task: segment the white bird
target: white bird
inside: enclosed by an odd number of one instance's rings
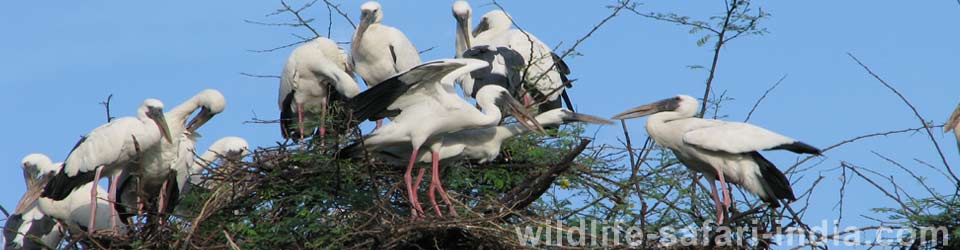
[[[946,124],[944,126],[944,133],[949,132],[952,128],[954,135],[955,133],[958,149],[960,152],[960,105],[958,105],[954,111],[948,119]]]
[[[732,203],[728,183],[738,184],[747,191],[756,195],[762,200],[776,207],[780,205],[780,200],[794,201],[796,198],[787,178],[776,166],[761,155],[758,151],[781,149],[798,153],[821,154],[821,150],[799,141],[750,124],[698,118],[694,117],[698,107],[698,101],[690,96],[680,95],[675,97],[634,108],[614,116],[612,119],[628,119],[649,115],[646,125],[647,132],[656,142],[672,150],[680,162],[692,170],[701,173],[711,184],[713,198],[717,207],[718,224],[723,222],[725,210]],[[714,181],[719,179],[723,193],[722,206]]]
[[[469,9],[469,5],[454,3],[454,15],[458,23],[458,42],[458,48],[462,46],[468,47],[482,45],[490,45],[496,47],[506,47],[514,50],[522,56],[524,64],[519,67],[513,66],[509,67],[522,73],[524,82],[522,89],[528,94],[524,96],[525,105],[529,105],[533,102],[530,98],[544,103],[538,105],[539,111],[543,112],[562,107],[561,96],[566,103],[567,108],[574,110],[565,89],[571,87],[572,82],[567,77],[570,73],[569,68],[564,61],[540,40],[528,32],[512,28],[513,24],[512,18],[502,10],[493,10],[484,15],[471,36],[467,34],[469,15],[471,11],[463,11],[463,9]]]
[[[156,211],[161,212],[170,212],[175,205],[179,195],[176,181],[177,171],[186,171],[189,165],[193,162],[197,135],[196,130],[218,114],[225,110],[226,102],[224,97],[218,90],[206,89],[165,113],[164,116],[170,133],[175,136],[171,142],[161,142],[159,146],[146,150],[139,162],[140,167],[135,170],[124,170],[120,177],[118,193],[116,197],[115,210],[119,212],[121,221],[127,223],[127,218],[134,214],[128,211],[133,207],[140,209],[139,205],[157,198]],[[193,113],[197,113],[192,120],[187,121]],[[137,198],[138,192],[142,196]]]
[[[361,14],[360,23],[351,41],[351,64],[356,73],[360,76],[368,87],[372,87],[393,76],[421,64],[418,50],[414,46],[402,32],[395,28],[381,24],[383,17],[380,4],[372,1],[364,3],[361,7]],[[377,123],[377,128],[382,127],[382,118]]]
[[[115,197],[117,181],[113,176],[130,166],[135,166],[134,162],[141,158],[141,154],[152,150],[160,146],[162,139],[170,144],[171,140],[168,126],[163,114],[163,103],[155,99],[146,99],[137,111],[137,118],[127,117],[116,119],[95,129],[81,139],[74,147],[66,159],[64,165],[45,187],[41,195],[41,204],[45,200],[60,201],[65,199],[83,185],[89,183],[95,183],[105,174],[110,177],[110,197]],[[88,225],[93,225],[96,220],[98,206],[89,206],[90,213]],[[90,203],[97,198],[98,189],[90,188]],[[65,220],[69,218],[56,217]]]
[[[111,212],[112,208],[107,196],[107,191],[102,188],[95,182],[89,182],[78,187],[66,197],[61,200],[56,200],[41,198],[38,203],[41,212],[47,215],[57,219],[65,225],[71,232],[78,233],[81,231],[92,232],[114,229],[118,235],[123,235],[127,228],[122,225],[115,225],[115,221],[118,219],[115,214]],[[95,206],[90,205],[93,204],[87,195],[92,192],[96,191]],[[95,207],[96,216],[92,218],[88,211]]]
[[[181,194],[187,193],[192,185],[203,186],[212,186],[210,185],[204,185],[202,177],[203,171],[213,169],[212,166],[222,166],[232,161],[238,161],[250,153],[249,146],[245,139],[238,137],[225,137],[216,141],[201,155],[190,164],[188,171],[178,171],[178,175],[177,180],[181,189]],[[217,165],[218,160],[224,161]]]
[[[370,149],[397,144],[407,143],[414,149],[404,177],[413,211],[412,216],[417,218],[422,209],[417,202],[416,195],[411,180],[411,174],[420,147],[432,136],[465,129],[495,126],[501,121],[502,115],[500,105],[505,106],[519,120],[524,124],[531,122],[541,131],[538,124],[525,113],[522,106],[502,87],[494,85],[486,86],[477,92],[477,105],[483,110],[482,112],[456,94],[453,80],[463,74],[484,67],[488,63],[473,59],[451,59],[427,62],[389,79],[361,93],[351,101],[350,106],[354,117],[361,120],[369,119],[373,120],[388,116],[396,116],[393,122],[364,137],[364,145]],[[440,185],[438,175],[438,150],[440,145],[431,145],[434,162],[432,186],[439,186],[441,194],[449,205],[449,199]]]
[[[441,162],[450,162],[459,161],[464,159],[481,164],[495,160],[500,154],[502,143],[506,140],[515,136],[529,132],[529,128],[518,123],[505,125],[465,130],[444,134],[440,136],[432,137],[424,145],[432,145],[438,140],[442,140],[439,152],[439,158]],[[584,114],[577,113],[561,108],[538,114],[535,119],[542,126],[558,125],[573,122],[585,122],[599,124],[610,124],[610,120]],[[379,158],[391,163],[402,163],[406,160],[404,155],[409,155],[412,150],[409,145],[397,145],[390,147],[385,147],[374,153]],[[422,153],[417,160],[422,163],[431,163],[431,154]],[[345,152],[352,157],[360,157],[359,152]]]
[[[309,115],[315,114],[309,111],[320,108],[320,118],[319,133],[322,139],[326,132],[324,125],[328,104],[333,100],[342,100],[351,98],[360,92],[359,87],[353,76],[346,53],[333,41],[327,38],[319,37],[295,48],[289,57],[281,75],[278,102],[280,113],[281,130],[283,137],[301,141],[305,138],[305,131],[314,131],[315,126],[307,126],[304,122],[304,111]],[[292,126],[296,120],[297,127]]]
[[[56,173],[58,164],[54,164],[45,154],[31,154],[23,158],[22,163],[24,178],[27,188],[14,213],[8,217],[4,226],[3,236],[4,240],[2,246],[6,249],[55,249],[62,238],[62,229],[53,218],[42,213],[37,204],[37,200],[46,181],[51,176]]]

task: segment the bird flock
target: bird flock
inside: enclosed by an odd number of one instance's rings
[[[545,44],[529,32],[514,28],[512,16],[501,10],[488,11],[471,31],[472,8],[466,1],[456,1],[451,8],[456,26],[455,58],[422,62],[417,49],[400,30],[383,24],[384,16],[380,3],[368,2],[361,6],[360,21],[351,41],[349,55],[332,40],[320,36],[293,49],[281,73],[278,100],[281,136],[302,144],[314,138],[324,147],[330,104],[337,103],[348,110],[343,115],[352,120],[377,122],[374,130],[341,150],[343,156],[358,159],[367,156],[406,167],[403,178],[412,221],[428,217],[417,195],[425,171],[421,170],[414,179],[413,170],[418,163],[430,164],[431,178],[426,192],[433,212],[439,219],[445,216],[435,198],[438,193],[451,216],[458,216],[451,197],[443,188],[439,165],[462,160],[484,163],[496,159],[505,140],[527,132],[543,133],[562,124],[576,122],[611,124],[610,120],[576,112],[568,94],[570,67]],[[63,162],[55,163],[43,154],[29,154],[21,163],[27,190],[3,228],[4,249],[33,249],[56,248],[65,234],[96,233],[123,235],[135,218],[153,218],[176,211],[179,199],[193,188],[211,188],[218,184],[199,177],[222,161],[238,161],[251,153],[248,143],[240,137],[226,137],[217,141],[201,156],[196,152],[197,130],[226,108],[225,98],[218,90],[205,89],[169,111],[160,100],[146,99],[136,110],[136,117],[117,118],[94,129],[80,139]],[[670,149],[683,165],[707,178],[720,223],[732,201],[729,184],[735,184],[774,207],[797,199],[786,176],[759,152],[767,150],[787,150],[795,153],[821,155],[821,149],[748,123],[697,118],[698,100],[686,95],[680,95],[626,110],[610,118],[622,120],[647,116],[646,131],[655,142]],[[960,105],[943,128],[945,133],[952,129],[960,142]],[[97,184],[102,178],[109,178],[107,190]],[[366,84],[362,92],[355,75]],[[517,122],[506,123],[508,116]]]

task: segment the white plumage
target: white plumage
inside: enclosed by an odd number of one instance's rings
[[[373,149],[377,147],[406,143],[414,149],[405,176],[415,218],[422,210],[418,205],[411,179],[412,168],[419,149],[432,136],[465,129],[495,126],[501,121],[502,114],[498,104],[506,104],[520,121],[531,121],[521,105],[503,88],[495,85],[487,86],[477,92],[477,104],[483,111],[481,111],[457,95],[453,84],[454,79],[463,74],[484,67],[488,63],[473,59],[451,59],[428,62],[413,68],[361,93],[350,102],[355,118],[362,120],[376,119],[392,115],[397,115],[392,123],[378,129],[364,138],[364,145]],[[440,185],[436,176],[431,185]],[[440,187],[444,201],[449,199]],[[438,145],[431,145],[431,149],[438,149]],[[440,210],[435,205],[438,215]]]
[[[191,185],[204,186],[202,176],[204,170],[208,170],[217,165],[217,161],[221,159],[229,161],[238,161],[250,153],[248,142],[242,138],[238,137],[225,137],[216,141],[201,155],[190,164],[188,171],[178,172],[178,181],[182,193],[188,192]]]
[[[100,187],[94,182],[90,182],[79,187],[64,199],[57,201],[51,199],[41,198],[38,203],[40,211],[61,221],[67,224],[66,227],[73,232],[78,233],[77,229],[89,232],[114,229],[119,231],[116,232],[121,235],[126,231],[126,227],[122,225],[114,225],[115,218],[113,216],[111,203],[107,199],[107,191]],[[91,206],[91,201],[88,196],[93,190],[97,190],[96,206]],[[95,218],[91,217],[89,213],[92,207],[96,207],[96,214]]]
[[[119,118],[97,128],[92,131],[80,140],[67,157],[63,167],[49,182],[41,195],[41,202],[48,198],[54,201],[64,200],[69,195],[75,195],[77,189],[87,183],[94,183],[103,176],[113,176],[128,167],[135,166],[134,161],[158,147],[163,139],[171,143],[169,130],[163,114],[163,104],[158,99],[146,99],[137,111],[138,118],[129,117]],[[96,211],[98,206],[88,206],[90,210],[90,225],[96,218]],[[90,200],[97,198],[97,189],[90,188]],[[111,193],[115,193],[116,183],[116,178],[111,178]],[[57,217],[64,220],[69,219]]]
[[[774,206],[779,206],[780,200],[792,201],[796,199],[789,182],[785,175],[758,152],[764,150],[783,149],[799,153],[821,154],[820,150],[801,142],[750,124],[698,118],[694,117],[697,111],[698,101],[690,96],[682,95],[628,110],[613,117],[613,119],[627,119],[649,115],[646,125],[647,132],[656,142],[672,150],[680,162],[689,168],[704,175],[710,182],[718,211],[718,221],[722,223],[725,207],[729,207],[732,199],[728,191],[727,182],[737,184]],[[714,183],[716,179],[720,180],[724,198],[722,204]]]
[[[322,124],[325,120],[327,105],[333,100],[353,97],[359,93],[359,87],[353,76],[346,53],[330,39],[318,37],[296,48],[291,53],[281,75],[278,102],[280,110],[282,137],[303,140],[306,135],[304,131],[313,131],[316,126],[307,126],[303,120],[304,115],[310,115],[317,114],[313,110],[320,109],[320,136],[324,136],[326,131]],[[292,126],[297,123],[297,127]]]
[[[174,207],[178,188],[173,186],[177,171],[185,171],[193,161],[196,141],[195,131],[208,122],[211,118],[225,110],[226,102],[224,97],[218,90],[206,89],[165,113],[164,117],[170,132],[174,137],[171,142],[162,141],[159,146],[146,150],[139,162],[139,170],[125,170],[120,176],[118,195],[115,209],[120,212],[122,221],[126,223],[126,218],[133,214],[128,211],[138,206],[137,198],[146,204],[155,204],[158,211],[169,211]],[[142,197],[137,197],[138,188],[142,188]],[[197,113],[193,119],[188,120],[193,113]],[[158,203],[153,203],[153,199],[158,199]],[[138,175],[140,178],[130,178]]]
[[[23,158],[21,165],[26,185],[26,191],[12,214],[6,220],[3,231],[3,249],[37,249],[56,248],[62,237],[62,228],[50,217],[41,212],[37,204],[38,199],[43,186],[50,176],[56,173],[59,164],[54,164],[45,154],[31,154]]]
[[[521,64],[506,64],[506,68],[522,74],[524,85],[522,89],[528,94],[524,98],[525,102],[530,102],[526,97],[531,97],[546,103],[540,104],[540,113],[562,107],[560,97],[568,98],[564,89],[572,84],[566,77],[570,72],[568,66],[543,42],[528,32],[512,28],[513,22],[510,16],[502,10],[493,10],[484,15],[471,36],[467,32],[471,11],[468,4],[459,1],[454,3],[453,12],[457,22],[457,53],[466,52],[460,48],[468,48],[485,45],[493,47],[503,47],[511,49],[522,57]],[[466,80],[461,83],[469,85],[470,81]],[[464,86],[465,91],[469,90],[471,86]],[[568,108],[571,109],[569,100],[567,100]]]
[[[529,132],[529,127],[516,123],[498,126],[464,130],[433,137],[424,144],[432,145],[438,140],[442,140],[439,152],[439,159],[446,162],[457,161],[465,159],[479,163],[484,163],[492,161],[500,154],[502,143],[512,137]],[[536,115],[537,122],[543,126],[557,125],[570,122],[584,122],[602,124],[610,124],[608,120],[588,115],[576,113],[563,109],[556,109]],[[392,147],[382,148],[377,155],[387,161],[394,163],[403,163],[406,159],[396,156],[409,155],[412,150],[409,145],[398,145]],[[423,153],[417,158],[420,163],[430,163],[432,159],[430,154]]]
[[[351,43],[351,63],[354,67],[355,72],[362,78],[367,86],[374,86],[398,73],[405,71],[421,63],[418,51],[404,34],[395,28],[381,24],[383,15],[380,4],[376,2],[366,2],[361,7],[361,19]]]

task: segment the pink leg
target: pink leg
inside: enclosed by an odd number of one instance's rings
[[[730,188],[729,189],[729,184],[725,181],[724,176],[722,172],[720,172],[718,176],[719,176],[719,180],[721,185],[724,200],[723,201],[725,208],[729,208],[731,206],[732,202],[732,197],[729,192]]]
[[[439,173],[436,161],[432,161],[431,182],[429,187],[428,194],[429,200],[436,214],[440,218],[444,218],[437,203],[435,198],[435,194],[438,188],[438,173]],[[438,155],[434,152],[431,152],[432,156]],[[437,159],[435,156],[433,160]]]
[[[376,121],[376,125],[375,130],[381,128],[383,124],[383,119],[379,119]]]
[[[322,148],[325,144],[325,136],[326,132],[325,127],[325,118],[327,111],[327,103],[323,102],[321,106],[322,106],[321,114],[320,119],[321,119],[320,124],[320,129],[319,127],[320,132],[321,146]]]
[[[459,217],[454,206],[452,203],[450,198],[442,186],[442,183],[440,179],[439,164],[439,152],[432,152],[432,167],[434,172],[433,176],[435,183],[436,181],[436,186],[440,193],[441,197],[444,201],[450,211],[450,214],[455,217]]]
[[[426,169],[420,169],[418,170],[418,174],[415,181],[414,180],[413,188],[414,192],[412,194],[412,200],[417,201],[417,206],[419,206],[419,199],[418,192]],[[426,215],[420,207],[418,211],[419,212],[421,216]]]
[[[163,218],[163,216],[162,216],[165,211],[167,186],[169,181],[166,180],[162,183],[161,188],[160,194],[159,196],[158,209],[157,213]],[[160,219],[159,222],[160,225],[163,225],[164,219]]]
[[[711,180],[709,180],[711,188],[711,195],[715,203],[715,205],[717,209],[717,216],[718,220],[717,223],[719,224],[723,222],[724,218],[724,211],[721,204],[718,191],[716,187],[715,181]]]
[[[301,144],[302,144],[305,137],[304,129],[303,114],[302,108],[302,104],[298,103],[297,102],[298,122],[300,133],[300,140]]]
[[[524,95],[523,97],[524,107],[529,107],[533,103],[532,99],[529,95],[525,94]]]
[[[91,234],[96,231],[96,212],[98,200],[96,182],[101,178],[103,167],[98,167],[95,173],[94,181],[94,185],[91,189],[90,198],[91,196],[90,211],[90,220],[87,226],[88,230]]]
[[[116,203],[117,199],[117,183],[119,178],[119,174],[111,177],[110,180],[109,189],[109,193],[108,197],[112,199],[110,202],[111,204]],[[115,232],[119,232],[117,221],[118,217],[117,210],[115,209],[111,209],[111,229]]]
[[[410,159],[407,169],[405,173],[404,178],[407,187],[408,197],[411,204],[411,214],[414,219],[418,219],[422,212],[422,208],[421,208],[417,199],[415,195],[415,190],[412,184],[412,174],[413,166],[415,165],[418,153],[418,149],[415,148],[412,153]]]
[[[419,189],[417,188],[421,185],[422,179],[422,178],[424,175],[426,169],[421,168],[420,170],[419,168],[418,174],[414,183],[414,184],[415,189]]]

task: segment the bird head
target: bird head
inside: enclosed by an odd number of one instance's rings
[[[377,2],[373,1],[369,1],[361,5],[361,24],[369,25],[375,23],[381,22],[383,16],[381,10],[381,5]]]
[[[224,97],[219,91],[211,89],[202,91],[194,97],[200,107],[200,112],[187,124],[187,131],[192,133],[197,129],[208,121],[214,116],[222,112],[225,108],[226,103]]]
[[[511,17],[507,13],[502,10],[497,9],[486,13],[482,18],[480,22],[474,30],[472,34],[473,36],[477,36],[480,33],[489,30],[508,30],[513,26],[513,22]]]
[[[170,134],[170,131],[163,112],[164,105],[160,100],[150,98],[145,100],[138,111],[138,113],[154,121],[161,133],[161,135],[168,143],[172,143],[172,138]]]
[[[957,107],[948,119],[946,123],[943,128],[945,133],[949,132],[952,128],[953,129],[957,128],[960,123],[960,105],[957,106]]]
[[[661,112],[674,112],[691,116],[696,113],[698,102],[695,98],[685,95],[679,95],[674,97],[662,100],[637,107],[628,110],[614,116],[610,119],[616,119],[621,120],[641,117]]]

